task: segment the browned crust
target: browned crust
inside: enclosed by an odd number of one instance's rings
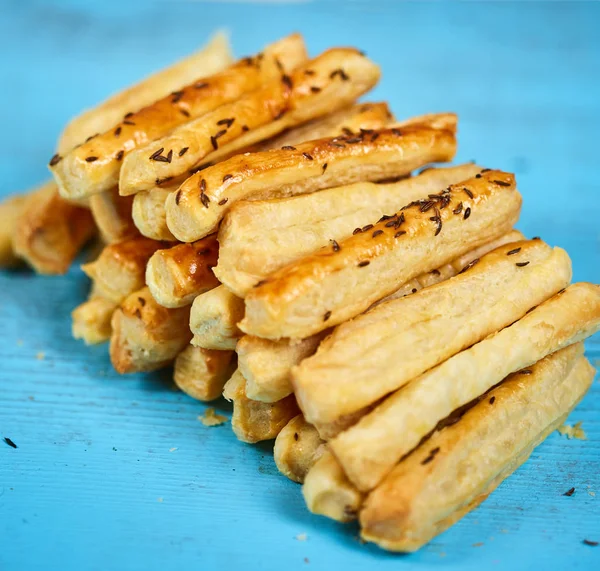
[[[0,268],[11,267],[17,265],[20,261],[15,252],[13,246],[13,236],[19,220],[27,205],[29,197],[26,193],[21,195],[16,195],[5,198],[0,204]]]
[[[190,241],[213,231],[232,204],[241,199],[260,199],[282,197],[308,193],[324,188],[361,181],[377,181],[405,175],[425,163],[450,161],[456,150],[456,139],[453,130],[435,129],[423,126],[376,130],[370,134],[348,135],[305,142],[294,147],[236,156],[204,170],[189,178],[176,193],[170,195],[166,200],[167,223],[174,236],[183,241]],[[204,192],[198,192],[201,186]]]
[[[116,187],[108,191],[91,196],[89,203],[92,215],[102,237],[106,242],[111,243],[120,241],[137,236],[139,232],[134,223],[132,217],[132,211],[133,197],[121,197]]]

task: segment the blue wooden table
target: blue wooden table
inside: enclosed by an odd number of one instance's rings
[[[169,372],[120,377],[111,370],[105,345],[89,349],[71,339],[69,311],[86,297],[87,281],[77,267],[62,278],[43,278],[24,270],[0,274],[0,437],[11,437],[18,449],[0,443],[0,570],[5,571],[40,569],[80,570],[163,569],[340,569],[600,569],[600,548],[583,545],[583,539],[600,540],[600,386],[597,381],[570,421],[582,421],[589,440],[582,442],[553,434],[521,469],[483,505],[417,554],[397,557],[359,543],[355,526],[344,527],[307,513],[298,487],[277,474],[269,444],[250,446],[237,442],[227,425],[207,429],[196,419],[206,407],[171,389]],[[60,129],[71,116],[115,90],[197,48],[215,27],[229,27],[237,55],[251,54],[266,43],[293,30],[303,31],[313,54],[331,45],[352,44],[366,50],[384,69],[383,79],[371,98],[389,100],[398,118],[431,111],[453,110],[460,114],[460,160],[477,159],[480,164],[515,171],[525,200],[520,229],[566,248],[573,258],[575,279],[600,282],[600,225],[597,211],[600,194],[600,3],[478,3],[328,2],[251,3],[153,2],[44,2],[4,0],[0,12],[0,113],[3,142],[0,157],[0,194],[7,194],[42,181]],[[596,337],[587,343],[589,358],[600,365],[600,340]],[[562,495],[571,487],[577,488],[572,498]]]

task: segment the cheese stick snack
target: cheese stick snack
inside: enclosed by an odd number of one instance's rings
[[[258,142],[278,134],[287,129],[347,106],[375,85],[379,78],[379,68],[355,49],[338,48],[329,50],[294,70],[289,66],[281,69],[276,78],[253,92],[247,94],[172,131],[169,135],[136,150],[125,158],[120,176],[119,187],[123,196],[153,187],[156,180],[183,175],[193,168],[222,159]],[[179,149],[184,145],[189,149],[180,155]]]
[[[322,515],[340,522],[348,522],[355,519],[362,504],[364,496],[348,479],[329,448],[325,448],[320,457],[307,472],[302,490],[307,507],[312,513]]]
[[[318,459],[324,450],[323,442],[320,438],[315,428],[306,422],[301,414],[290,420],[277,436],[275,440],[274,451],[274,458],[277,468],[283,475],[296,482],[302,483],[308,471]]]
[[[210,349],[235,349],[238,339],[243,335],[236,325],[243,318],[244,306],[243,300],[238,298],[221,285],[196,297],[192,305],[190,320],[190,328],[193,334],[192,345]]]
[[[11,196],[3,200],[0,204],[0,268],[4,268],[11,267],[19,263],[19,259],[16,255],[13,246],[13,235],[17,226],[18,220],[26,207],[29,196],[25,194]]]
[[[97,232],[90,210],[65,201],[59,196],[56,185],[51,182],[41,186],[31,194],[16,223],[13,234],[13,249],[16,255],[23,259],[40,274],[65,274],[81,247]]]
[[[222,351],[205,349],[189,345],[176,356],[174,367],[174,382],[182,391],[194,399],[206,402],[220,398],[225,384],[235,370],[235,355],[233,351]]]
[[[596,371],[582,355],[583,347],[579,344],[553,354],[530,367],[531,373],[525,377],[516,373],[487,394],[456,423],[435,433],[395,467],[379,486],[370,493],[360,514],[361,537],[391,551],[415,551],[480,504],[502,481],[527,460],[533,449],[563,422],[591,385]]]
[[[282,400],[275,403],[262,403],[248,399],[245,393],[245,380],[242,374],[237,369],[224,387],[223,395],[225,399],[233,402],[233,414],[231,420],[232,428],[238,439],[244,442],[253,443],[265,440],[274,439],[290,420],[299,413],[294,396],[291,395]]]
[[[78,198],[110,190],[119,183],[119,173],[126,163],[126,156],[137,148],[145,149],[145,145],[180,126],[246,94],[254,91],[264,83],[274,79],[281,74],[279,63],[287,73],[307,59],[303,39],[298,35],[292,35],[266,47],[262,57],[257,56],[240,61],[213,75],[199,79],[137,111],[129,110],[120,121],[62,156],[56,153],[49,163],[63,197]],[[183,158],[187,151],[183,143],[163,155],[164,162]],[[152,177],[152,185],[140,189],[147,189],[153,186],[156,178],[167,178],[157,175]],[[144,164],[149,163],[146,155]]]
[[[443,363],[419,376],[404,387],[393,393],[373,411],[362,418],[357,424],[335,437],[329,444],[348,477],[360,490],[367,491],[375,487],[389,472],[400,458],[413,449],[425,435],[454,410],[476,398],[511,373],[520,370],[523,375],[528,375],[529,366],[553,352],[584,339],[600,329],[600,286],[579,282],[546,301],[515,323],[452,357]]]
[[[455,133],[449,129],[438,129],[416,125],[404,128],[380,129],[372,133],[320,139],[285,148],[246,155],[238,155],[199,172],[184,183],[177,192],[169,196],[166,201],[167,223],[174,235],[182,241],[190,241],[213,232],[229,208],[237,201],[288,197],[361,181],[378,181],[407,175],[414,169],[431,162],[444,162],[452,159],[456,150]]]
[[[163,243],[141,237],[136,237],[106,246],[95,261],[82,265],[83,272],[93,280],[99,294],[108,299],[119,303],[132,293],[145,286],[145,278],[146,264],[152,255],[158,248],[165,247]]]
[[[95,108],[88,110],[71,120],[61,135],[58,145],[58,152],[63,155],[89,137],[107,130],[119,122],[123,116],[129,112],[136,111],[173,92],[201,77],[219,72],[233,61],[227,35],[218,31],[203,48],[171,66],[152,75],[129,88],[110,97]]]
[[[117,302],[110,300],[98,295],[91,295],[89,299],[75,308],[71,313],[72,321],[72,334],[75,339],[82,339],[86,345],[90,345],[102,343],[109,340],[112,332],[111,323],[111,319],[114,312],[118,306]]]
[[[158,305],[146,287],[133,293],[126,298],[113,314],[111,323],[112,333],[110,340],[110,357],[115,370],[121,374],[156,370],[169,364],[189,343],[191,335],[187,326],[189,318],[189,307],[174,309],[168,309]]]
[[[218,256],[218,243],[214,235],[193,243],[176,245],[170,248],[158,250],[150,257],[146,269],[146,282],[152,295],[159,304],[169,308],[183,307],[192,303],[196,297],[218,286],[219,282],[212,272],[212,268],[216,265]]]
[[[246,379],[246,393],[249,398],[265,402],[275,402],[287,396],[293,392],[290,376],[292,367],[314,353],[327,332],[326,331],[301,340],[293,340],[285,339],[274,341],[252,336],[244,336],[237,342],[236,349],[238,356],[238,367]]]
[[[306,359],[291,372],[295,394],[308,422],[315,423],[332,422],[342,416],[364,408],[454,355],[520,319],[530,310],[569,285],[572,275],[570,259],[564,250],[550,247],[539,239],[507,244],[487,254],[468,270],[452,278],[408,296],[382,304],[364,314],[339,326],[320,346],[317,354]],[[402,355],[402,367],[396,366],[398,355]],[[523,268],[518,265],[527,262]]]
[[[138,192],[133,198],[132,217],[135,225],[142,235],[155,240],[170,241],[176,241],[176,239],[168,228],[166,220],[166,216],[165,203],[166,199],[171,192],[177,190],[178,186],[169,187],[156,187],[147,191]]]
[[[521,205],[521,197],[516,189],[513,175],[499,171],[487,171],[428,198],[405,207],[393,217],[383,220],[372,227],[277,271],[254,287],[245,298],[245,318],[238,326],[245,333],[272,339],[284,337],[304,338],[360,314],[375,302],[396,290],[398,285],[443,265],[455,258],[508,232],[517,220]]]
[[[288,130],[273,138],[267,140],[252,147],[252,152],[256,152],[279,148],[321,138],[358,133],[362,130],[370,130],[383,128],[394,120],[387,103],[383,102],[373,103],[368,102],[355,104]]]
[[[133,237],[138,236],[139,232],[134,223],[132,217],[132,205],[133,201],[131,197],[120,197],[116,187],[111,190],[91,196],[89,200],[89,205],[95,222],[104,240],[108,243],[118,242]]]
[[[240,297],[244,297],[253,286],[271,273],[325,246],[331,246],[333,240],[341,241],[351,236],[357,230],[367,226],[384,215],[395,212],[403,206],[475,175],[481,171],[480,167],[470,164],[457,166],[431,169],[417,176],[392,183],[359,183],[326,189],[319,192],[282,199],[241,201],[233,205],[226,214],[219,231],[220,253],[215,273],[226,286]]]

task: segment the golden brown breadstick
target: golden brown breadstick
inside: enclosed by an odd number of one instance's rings
[[[570,282],[572,274],[570,259],[564,250],[550,247],[539,239],[507,244],[487,254],[466,272],[409,296],[382,304],[362,315],[339,326],[320,346],[316,354],[306,359],[291,371],[295,394],[308,422],[315,423],[333,422],[341,416],[360,410],[401,387],[419,375],[521,318],[531,309],[566,287]],[[402,365],[397,367],[399,354]]]
[[[82,247],[97,231],[90,210],[66,201],[59,196],[56,185],[51,182],[43,185],[32,193],[18,219],[13,235],[13,248],[16,255],[23,259],[40,274],[64,274]]]
[[[124,160],[119,182],[120,193],[124,195],[130,194],[153,187],[156,180],[182,175],[190,170],[233,154],[253,144],[278,134],[287,129],[349,105],[376,84],[379,77],[379,67],[355,50],[338,48],[329,50],[294,70],[283,69],[277,77],[262,87],[173,130],[169,135],[132,152]],[[189,148],[181,157],[177,151],[182,144]],[[170,151],[172,160],[168,160]]]
[[[158,305],[146,287],[129,295],[114,313],[111,320],[112,333],[110,341],[110,355],[113,366],[120,374],[156,370],[169,364],[189,343],[191,334],[187,325],[189,318],[189,307],[174,309],[168,309]]]
[[[134,223],[142,235],[155,240],[170,241],[177,241],[168,228],[166,221],[165,201],[167,197],[172,191],[177,190],[178,186],[167,186],[165,187],[156,187],[147,191],[138,192],[134,197],[132,211],[132,216]]]
[[[11,267],[19,263],[19,259],[16,255],[13,248],[13,235],[20,217],[26,207],[29,196],[24,194],[12,196],[5,199],[0,203],[0,268]]]
[[[235,349],[238,339],[243,335],[236,325],[243,318],[244,306],[243,301],[221,285],[196,297],[192,306],[190,318],[190,328],[193,334],[192,345],[210,349]]]
[[[277,136],[252,147],[251,151],[256,152],[280,148],[284,146],[295,145],[307,141],[328,137],[340,136],[345,134],[358,133],[362,130],[381,129],[394,119],[386,102],[379,103],[361,103],[352,105],[289,130]]]
[[[305,421],[302,415],[298,415],[290,420],[276,437],[274,448],[274,459],[277,467],[283,475],[296,482],[303,483],[307,472],[318,459],[324,450],[323,442],[320,438],[316,429]]]
[[[308,338],[300,340],[283,339],[278,341],[274,341],[252,336],[243,336],[236,345],[236,351],[238,355],[238,367],[246,379],[246,393],[249,398],[265,402],[275,402],[287,396],[293,392],[291,381],[291,371],[293,366],[299,364],[303,359],[312,355],[327,332],[322,332]]]
[[[117,242],[140,235],[132,219],[132,205],[133,201],[131,197],[120,197],[116,187],[111,190],[91,196],[89,200],[89,205],[95,222],[105,242],[110,243]]]
[[[328,442],[348,477],[360,490],[367,491],[376,486],[402,457],[416,446],[423,437],[454,410],[476,398],[509,374],[519,370],[526,375],[529,366],[553,352],[584,339],[600,329],[600,286],[578,282],[546,301],[512,325],[457,354],[417,378],[385,399],[383,403],[353,426]]]
[[[105,342],[109,340],[112,332],[111,325],[111,319],[114,312],[118,306],[118,303],[97,295],[91,295],[89,299],[75,308],[71,313],[72,319],[72,334],[75,339],[82,339],[86,345],[96,344]]]
[[[146,270],[146,283],[156,301],[166,307],[172,308],[190,305],[196,297],[220,284],[211,269],[216,265],[218,256],[218,244],[215,234],[193,243],[174,246],[170,248],[158,250],[149,259]]]
[[[235,370],[235,355],[233,351],[222,351],[205,349],[189,345],[176,356],[174,367],[174,382],[180,389],[191,397],[205,402],[214,400],[220,397],[225,384]]]
[[[384,215],[392,213],[411,202],[443,189],[448,186],[474,176],[482,169],[472,163],[453,167],[430,169],[418,176],[389,184],[361,183],[327,189],[319,192],[289,198],[261,201],[242,201],[235,204],[226,214],[219,231],[220,253],[215,275],[231,290],[242,298],[257,283],[273,272],[288,264],[331,244],[333,240],[340,241],[351,236],[356,229],[365,227]]]
[[[245,380],[242,374],[237,369],[225,385],[223,396],[228,400],[233,402],[232,428],[238,439],[244,442],[253,443],[260,441],[274,439],[290,420],[299,413],[295,398],[291,395],[275,403],[264,403],[248,399],[245,392]]]
[[[214,75],[200,79],[135,112],[130,110],[120,122],[68,152],[64,157],[58,154],[51,158],[49,166],[58,184],[62,197],[76,198],[110,190],[119,183],[119,172],[127,163],[127,155],[138,148],[145,149],[145,145],[193,119],[198,118],[231,101],[237,100],[241,95],[252,92],[266,82],[274,80],[281,74],[278,63],[288,72],[304,61],[306,56],[303,40],[299,35],[292,35],[267,47],[262,57],[249,58],[241,61]],[[153,162],[176,163],[187,153],[193,153],[193,146],[179,139],[177,147],[171,148],[163,154],[154,154]],[[145,190],[156,184],[155,179],[164,179],[171,175],[158,175],[151,177],[151,185],[135,190]],[[155,147],[149,154],[144,151],[144,166],[149,162],[148,156],[159,148]]]
[[[414,551],[447,528],[483,501],[498,485],[527,459],[533,449],[561,424],[584,395],[593,380],[595,371],[583,356],[583,347],[579,344],[553,354],[530,367],[531,373],[525,377],[516,373],[487,394],[456,423],[435,433],[400,463],[368,497],[360,513],[361,537],[391,551]]]
[[[456,150],[455,134],[450,130],[433,129],[425,126],[413,126],[400,129],[382,129],[369,134],[345,135],[340,137],[320,139],[281,149],[236,156],[203,170],[186,181],[176,193],[170,195],[166,200],[167,223],[174,236],[183,241],[190,241],[213,231],[230,207],[239,200],[280,198],[309,193],[326,188],[362,181],[378,181],[406,175],[416,168],[430,162],[451,160]],[[202,192],[198,192],[200,184]]]
[[[88,110],[71,120],[61,135],[58,145],[58,153],[64,154],[94,134],[103,132],[119,122],[123,116],[129,112],[136,111],[202,77],[219,72],[232,62],[232,57],[228,37],[222,32],[217,32],[203,48],[171,66],[152,75],[129,88],[110,97],[95,108]]]
[[[99,294],[106,298],[119,303],[132,293],[143,287],[145,283],[146,264],[152,255],[158,248],[165,247],[163,243],[141,237],[136,237],[106,246],[95,261],[82,265],[82,269],[94,282]]]
[[[307,472],[302,490],[307,507],[313,513],[326,516],[337,521],[346,522],[355,520],[363,501],[363,494],[349,481],[329,448],[325,448],[320,457]]]
[[[396,290],[398,285],[443,265],[460,255],[508,232],[517,220],[522,198],[516,189],[513,175],[499,171],[487,171],[405,208],[396,214],[359,233],[279,270],[254,287],[245,298],[245,318],[238,326],[245,333],[273,339],[284,337],[304,338],[360,314],[375,302]]]

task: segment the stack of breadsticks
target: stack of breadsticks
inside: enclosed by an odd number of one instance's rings
[[[226,42],[219,36],[200,52],[81,115],[68,125],[49,164],[55,180],[29,196],[17,197],[2,205],[5,219],[0,251],[5,265],[23,258],[41,273],[64,273],[85,241],[96,235],[104,246],[98,258],[82,267],[93,282],[89,299],[73,311],[73,335],[89,344],[110,340],[110,358],[118,373],[149,371],[174,364],[174,382],[191,397],[207,402],[222,396],[233,402],[232,428],[245,443],[274,439],[276,465],[285,476],[302,483],[308,509],[340,521],[360,520],[362,538],[394,551],[414,551],[485,499],[569,413],[587,391],[595,372],[583,355],[582,340],[600,329],[600,286],[583,283],[571,285],[571,262],[565,251],[515,231],[522,203],[513,174],[473,165],[422,168],[453,159],[456,149],[457,116],[445,112],[396,121],[385,104],[356,102],[379,81],[380,69],[359,50],[335,47],[310,60],[300,35],[293,35],[267,46],[261,53],[232,63]]]

